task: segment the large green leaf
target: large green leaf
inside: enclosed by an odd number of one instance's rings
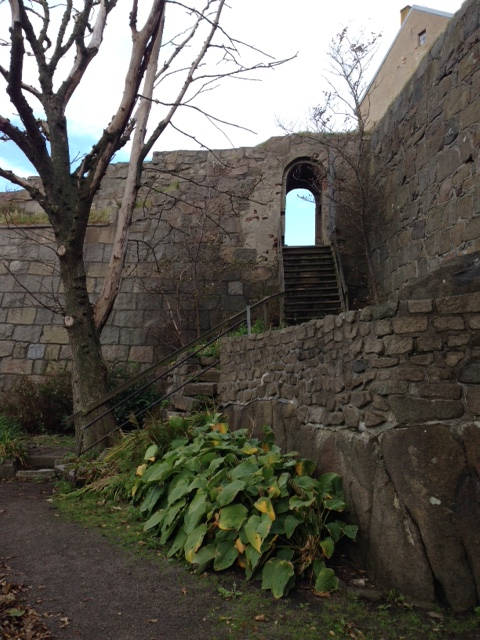
[[[345,535],[351,540],[355,540],[358,532],[358,526],[356,525],[345,525],[343,530]]]
[[[240,464],[236,467],[230,471],[230,476],[232,480],[237,479],[246,479],[250,477],[254,474],[259,470],[259,466],[254,461],[250,460],[246,460]]]
[[[297,496],[292,496],[289,501],[289,509],[296,511],[300,509],[311,507],[315,501],[315,497],[309,498],[311,499],[304,500]]]
[[[234,480],[228,484],[223,487],[217,498],[217,502],[219,506],[225,506],[229,504],[234,500],[240,490],[241,492],[245,487],[245,482],[242,480]]]
[[[320,562],[321,563],[315,563],[314,568],[315,576],[316,578],[314,587],[316,592],[321,593],[326,593],[338,589],[338,579],[332,569],[326,567],[324,563]]]
[[[290,539],[298,526],[302,523],[302,520],[290,514],[285,517],[285,521],[284,525],[285,529],[285,534],[288,539]]]
[[[203,566],[207,565],[210,561],[214,559],[216,552],[217,545],[214,543],[212,543],[201,547],[193,557],[193,563],[199,565]]]
[[[195,562],[194,558],[196,553],[201,546],[204,538],[207,531],[207,524],[203,524],[198,526],[187,536],[184,547],[185,555],[186,560],[190,563]]]
[[[237,558],[239,554],[237,548],[229,542],[222,542],[217,545],[214,561],[213,567],[215,571],[220,571],[228,568],[234,563]]]
[[[238,531],[247,518],[248,510],[243,504],[234,504],[223,508],[220,511],[219,520],[218,524],[220,529],[225,530],[234,530]]]
[[[271,528],[272,522],[266,513],[261,515],[262,516],[253,515],[248,519],[244,526],[243,530],[248,541],[256,551],[260,553],[262,545],[269,533]]]
[[[249,580],[254,572],[263,554],[260,553],[250,545],[247,545],[245,552],[245,556],[247,560],[247,565],[245,571],[247,580]]]
[[[153,513],[150,517],[145,523],[143,529],[145,532],[159,525],[163,520],[165,516],[165,509],[160,509]]]
[[[185,471],[177,475],[170,484],[168,495],[168,504],[171,505],[184,496],[191,490],[191,485],[193,477],[190,473]]]
[[[267,497],[261,497],[254,503],[254,507],[259,511],[264,514],[268,516],[272,522],[275,520],[276,516],[271,500]]]
[[[165,544],[173,532],[176,527],[181,514],[186,504],[185,498],[165,509],[165,516],[161,525],[161,535],[159,540],[161,544]]]
[[[151,444],[147,449],[144,456],[144,460],[147,461],[154,461],[158,453],[159,449],[157,445],[155,444]]]
[[[172,469],[172,465],[165,461],[160,460],[151,465],[145,472],[142,478],[144,482],[161,482],[171,473]]]
[[[267,561],[263,568],[262,575],[262,589],[270,589],[274,597],[278,599],[284,595],[291,579],[294,575],[294,565],[288,560],[278,558],[274,558]]]
[[[204,491],[199,489],[187,509],[184,518],[184,528],[188,535],[195,528],[201,519],[208,511],[210,507],[210,503],[207,501],[207,497]]]
[[[183,527],[180,527],[172,543],[167,552],[167,557],[171,557],[177,554],[181,550],[183,549],[187,538],[187,535]]]
[[[331,537],[328,537],[320,541],[320,546],[322,550],[324,555],[327,559],[331,558],[334,552],[334,550],[335,546],[334,541]]]
[[[164,492],[164,487],[159,485],[154,485],[149,487],[146,493],[143,501],[140,506],[140,510],[142,513],[146,512],[150,512],[156,505],[159,499]]]

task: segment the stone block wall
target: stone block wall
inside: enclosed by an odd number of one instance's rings
[[[428,279],[427,288],[420,292],[454,293],[457,287],[475,289],[476,269],[480,253],[480,10],[478,0],[468,0],[449,23],[445,31],[428,52],[414,75],[391,106],[372,136],[372,174],[378,177],[379,200],[374,204],[370,242],[378,281],[384,298],[394,295],[408,296],[405,290]],[[431,273],[451,267],[452,271],[432,281]],[[457,275],[465,266],[473,269],[472,274]]]
[[[378,582],[424,601],[440,598],[459,610],[473,606],[479,598],[480,572],[480,457],[480,293],[469,295],[388,303],[254,336],[224,339],[221,348],[221,380],[219,389],[222,405],[234,427],[271,424],[282,447],[295,449],[315,460],[320,471],[337,471],[343,475],[352,518],[360,525],[359,555]]]
[[[257,147],[214,151],[179,151],[154,154],[153,161],[146,164],[134,222],[129,232],[129,246],[121,289],[101,338],[105,358],[109,364],[146,366],[191,337],[239,311],[246,305],[280,289],[278,244],[282,205],[282,183],[285,167],[297,158],[318,155],[314,136],[289,136],[270,140]],[[0,388],[5,387],[26,374],[36,376],[50,375],[69,366],[69,349],[63,324],[62,297],[52,233],[47,225],[0,227]],[[109,168],[93,206],[94,216],[105,222],[90,225],[87,232],[85,255],[88,288],[92,302],[100,292],[110,257],[116,216],[126,175],[126,164],[116,164]],[[13,218],[25,212],[39,215],[42,209],[23,191],[0,194],[0,214],[8,211]],[[273,319],[278,318],[278,308],[272,308]]]

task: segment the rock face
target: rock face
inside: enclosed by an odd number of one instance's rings
[[[440,601],[458,611],[468,610],[479,601],[480,567],[480,427],[476,424],[450,428],[444,424],[428,424],[396,429],[375,435],[342,430],[331,432],[325,429],[300,424],[288,404],[269,400],[252,402],[241,408],[230,405],[226,411],[233,426],[255,425],[260,432],[263,424],[272,424],[277,441],[287,450],[295,450],[315,461],[319,472],[334,471],[342,475],[349,509],[348,517],[359,526],[359,539],[350,551],[366,568],[378,585],[387,589],[394,588],[414,599],[425,602]]]
[[[480,597],[480,421],[480,310],[480,294],[433,299],[413,300],[367,308],[255,336],[224,339],[222,343],[219,392],[221,403],[233,427],[272,425],[281,447],[296,450],[315,461],[320,471],[336,471],[343,476],[352,520],[360,525],[360,540],[353,550],[378,583],[424,601],[439,599],[459,611],[472,607]]]

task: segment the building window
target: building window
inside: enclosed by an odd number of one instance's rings
[[[426,30],[422,30],[418,35],[418,45],[421,46],[425,45],[426,43],[427,37]]]

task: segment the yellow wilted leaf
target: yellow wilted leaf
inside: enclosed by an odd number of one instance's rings
[[[274,484],[273,484],[269,487],[268,488],[268,493],[270,498],[274,498],[280,496],[280,492],[281,493],[279,488],[278,485]]]
[[[217,423],[211,426],[212,430],[218,432],[222,434],[226,434],[228,431],[228,427],[226,423]]]
[[[136,475],[141,477],[144,473],[147,468],[147,464],[142,464],[138,466],[136,470]]]
[[[247,455],[252,455],[258,452],[258,448],[257,447],[249,446],[243,446],[245,447],[241,451]]]
[[[213,440],[212,443],[215,446],[219,446],[220,444],[220,440]]]
[[[268,443],[264,442],[261,444],[261,448],[262,448],[264,452],[268,452],[270,451],[270,447]]]
[[[260,499],[253,505],[262,513],[267,514],[271,521],[274,521],[276,517],[274,509],[270,499],[265,497]]]
[[[245,569],[246,567],[246,562],[244,558],[239,558],[241,557],[237,558],[237,563],[240,568]]]
[[[295,468],[296,473],[298,476],[302,476],[304,471],[303,466],[303,461],[300,461],[296,463]]]
[[[240,538],[237,538],[235,545],[234,545],[239,552],[241,554],[245,553],[246,547],[242,542]]]

